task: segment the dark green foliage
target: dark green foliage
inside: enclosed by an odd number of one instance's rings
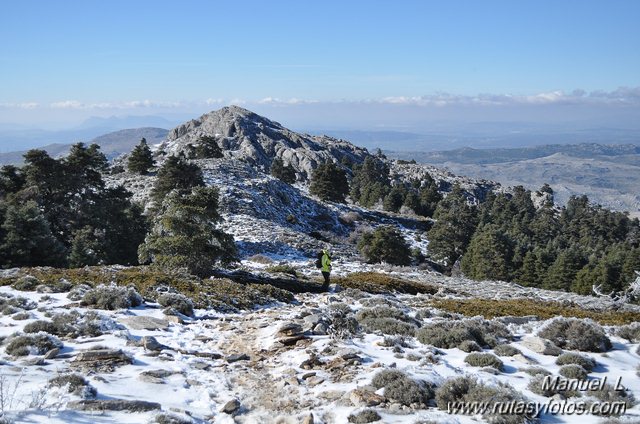
[[[585,320],[573,318],[556,318],[543,328],[538,334],[538,336],[551,340],[558,346],[564,349],[592,352],[604,352],[612,348],[611,342],[600,325],[590,320]]]
[[[145,263],[150,262],[155,266],[166,269],[177,269],[182,268],[195,275],[208,275],[217,261],[228,263],[235,259],[236,253],[235,245],[231,236],[218,229],[216,224],[221,220],[218,210],[218,190],[213,187],[196,187],[190,194],[183,194],[174,190],[162,203],[151,232],[139,249],[139,255],[140,261]]]
[[[293,184],[296,180],[296,176],[295,169],[289,164],[285,165],[281,158],[275,158],[272,163],[270,170],[270,174],[276,178],[280,179],[280,180],[289,184]]]
[[[103,247],[105,247],[104,233],[89,226],[87,226],[74,232],[74,237],[72,241],[71,250],[68,258],[70,267],[81,267],[87,265],[98,265],[104,257]]]
[[[148,172],[150,168],[154,166],[155,162],[153,158],[151,150],[148,146],[145,138],[142,138],[139,144],[135,146],[128,158],[127,162],[127,166],[130,172],[144,175]]]
[[[371,207],[386,196],[390,190],[389,169],[385,162],[373,156],[367,156],[362,164],[354,166],[353,178],[351,184],[350,196],[354,201],[366,207]]]
[[[11,172],[20,176],[20,183],[13,182],[13,193],[0,193],[0,251],[7,252],[0,266],[29,266],[42,265],[65,266],[70,263],[74,266],[102,263],[137,264],[137,246],[142,240],[146,231],[146,223],[140,208],[130,202],[131,194],[121,187],[106,187],[101,175],[107,170],[107,160],[95,144],[88,146],[78,143],[73,145],[68,156],[59,160],[53,159],[43,150],[31,150],[24,155],[25,163],[23,169]]]
[[[607,210],[597,205],[591,205],[586,196],[572,197],[564,208],[556,209],[552,202],[552,190],[546,186],[540,190],[547,198],[537,210],[531,199],[531,192],[521,187],[514,187],[512,193],[489,193],[477,208],[469,207],[461,189],[455,187],[451,194],[439,203],[434,217],[436,222],[429,233],[429,252],[433,260],[439,261],[450,267],[462,256],[461,266],[466,275],[475,279],[498,279],[517,282],[524,285],[591,294],[593,285],[601,286],[603,292],[622,292],[635,278],[633,270],[640,268],[640,222],[637,218],[631,219],[626,214]],[[415,205],[415,199],[409,200]]]
[[[223,157],[223,153],[215,138],[210,136],[201,136],[197,141],[196,145],[194,146],[191,144],[187,145],[188,151],[188,157],[191,159],[200,159],[221,158]]]
[[[309,188],[309,192],[324,201],[331,201],[340,203],[344,203],[349,190],[349,184],[344,170],[334,163],[325,163],[319,165],[313,172]]]
[[[1,227],[4,233],[4,240],[0,249],[0,256],[3,260],[2,266],[24,266],[41,265],[58,266],[64,264],[66,251],[63,245],[53,234],[49,223],[35,201],[30,200],[24,203],[20,203],[16,200],[9,203],[5,213],[5,220]]]
[[[158,171],[156,180],[151,195],[152,199],[159,204],[163,201],[167,194],[174,190],[190,190],[194,187],[199,186],[204,186],[202,171],[196,164],[192,164],[180,157],[176,156],[169,156]]]
[[[476,211],[475,208],[469,205],[466,197],[460,187],[456,186],[443,200],[439,202],[434,214],[434,218],[436,222],[429,232],[428,235],[430,243],[429,250],[433,258],[443,262],[448,266],[452,266],[464,253],[474,233],[477,221]]]
[[[385,210],[395,212],[399,212],[400,208],[403,206],[407,193],[406,189],[402,186],[398,185],[393,187],[389,192],[385,198],[383,202],[383,206]]]
[[[26,178],[23,173],[21,169],[13,165],[5,165],[0,168],[0,198],[4,197],[8,194],[15,193],[22,189],[26,181]]]
[[[476,231],[470,242],[466,252],[463,257],[461,263],[462,270],[467,277],[478,280],[488,279],[489,280],[508,280],[510,275],[510,265],[509,260],[512,255],[512,249],[510,242],[496,226],[491,224],[487,224]]]
[[[372,232],[363,233],[358,243],[358,248],[360,252],[369,263],[374,263],[385,262],[397,265],[409,265],[411,258],[411,252],[407,243],[399,230],[391,226],[381,226]]]

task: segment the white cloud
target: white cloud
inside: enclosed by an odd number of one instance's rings
[[[18,103],[2,102],[4,103],[0,103],[0,108],[7,109],[33,109],[37,108],[41,105],[40,104],[36,102],[24,102]]]
[[[110,102],[84,102],[77,100],[62,100],[49,103],[27,102],[0,102],[0,109],[15,110],[44,109],[95,110],[167,109],[182,109],[208,107],[215,108],[230,104],[239,105],[250,105],[289,106],[311,104],[374,104],[405,105],[421,107],[488,106],[556,105],[560,104],[575,105],[609,105],[640,106],[640,87],[621,87],[612,91],[595,91],[589,92],[579,89],[568,92],[558,90],[527,95],[480,93],[476,95],[464,95],[441,92],[419,96],[392,96],[376,99],[354,100],[341,99],[322,101],[292,97],[292,98],[267,97],[257,100],[213,98],[185,101],[163,101],[146,99]]]

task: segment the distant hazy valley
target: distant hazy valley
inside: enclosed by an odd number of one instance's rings
[[[480,149],[464,148],[452,150],[431,152],[388,152],[390,157],[420,162],[448,168],[452,173],[493,180],[507,186],[522,185],[530,189],[538,189],[546,182],[553,188],[557,202],[562,204],[572,195],[586,194],[591,201],[615,210],[628,211],[635,215],[640,215],[640,146],[631,144],[617,145],[585,144],[573,145],[549,145],[533,147],[508,149]]]

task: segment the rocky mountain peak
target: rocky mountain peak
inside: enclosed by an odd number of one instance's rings
[[[360,148],[346,141],[326,136],[315,136],[297,133],[288,129],[277,123],[248,110],[237,106],[229,106],[205,114],[198,118],[187,122],[171,130],[161,149],[170,154],[186,153],[191,146],[196,146],[203,137],[213,137],[221,148],[225,157],[242,160],[256,166],[263,171],[268,171],[274,159],[279,158],[294,167],[300,180],[308,180],[312,171],[318,164],[329,161],[338,163],[345,158],[354,163],[362,162],[368,153],[366,149]]]

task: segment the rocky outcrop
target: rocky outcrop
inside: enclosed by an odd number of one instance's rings
[[[345,158],[353,163],[362,162],[367,154],[366,149],[359,148],[346,141],[326,136],[314,136],[294,132],[273,121],[237,106],[230,106],[203,115],[199,118],[187,122],[175,128],[168,134],[166,141],[159,148],[169,154],[186,153],[190,145],[195,146],[202,136],[214,137],[221,148],[225,157],[243,160],[264,171],[268,171],[274,158],[279,158],[293,166],[301,180],[307,180],[311,175],[312,171],[318,164],[328,161],[339,162]]]
[[[67,404],[67,408],[69,409],[81,411],[116,411],[139,412],[145,412],[162,409],[160,403],[137,400],[124,400],[118,399],[98,400],[92,399],[88,400],[72,401]]]
[[[91,350],[80,352],[70,364],[74,368],[84,370],[90,370],[102,372],[112,372],[117,367],[134,363],[133,359],[121,350],[115,349],[101,349],[97,350]]]

